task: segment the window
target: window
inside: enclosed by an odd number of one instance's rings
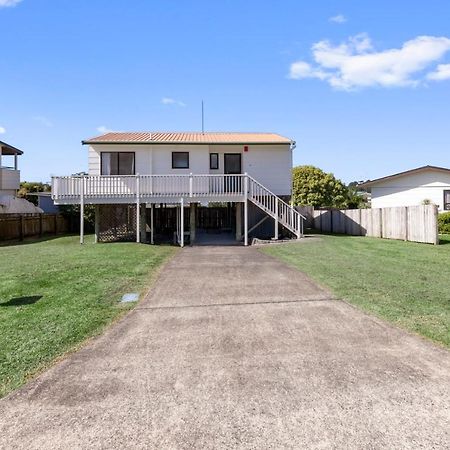
[[[444,210],[450,210],[450,190],[444,190]]]
[[[189,153],[187,152],[172,152],[172,168],[175,169],[185,169],[189,168]]]
[[[210,169],[214,169],[215,170],[219,169],[219,157],[218,153],[210,153]]]
[[[101,152],[101,175],[134,175],[135,171],[135,152]]]

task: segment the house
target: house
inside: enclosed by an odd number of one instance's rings
[[[23,151],[7,143],[0,141],[0,214],[11,213],[15,214],[34,213],[42,213],[42,210],[36,207],[30,202],[22,198],[18,198],[16,195],[20,187],[20,172],[18,169],[18,156],[22,155]]]
[[[37,205],[44,213],[49,214],[58,214],[60,211],[59,207],[55,204],[51,196],[51,192],[33,192],[27,194],[27,197],[35,197],[37,200]]]
[[[18,169],[18,156],[23,154],[22,151],[4,142],[0,141],[0,195],[8,195],[15,196],[20,186],[20,172]]]
[[[291,196],[292,152],[296,143],[288,138],[272,133],[195,132],[113,132],[82,141],[88,148],[88,176],[52,177],[52,197],[56,205],[65,204],[96,205],[96,235],[99,240],[112,240],[135,237],[138,242],[148,240],[153,243],[157,235],[174,233],[179,245],[184,246],[185,235],[194,243],[204,229],[211,231],[212,222],[217,231],[232,232],[235,239],[247,245],[249,236],[268,235],[267,223],[271,224],[270,234],[276,239],[282,233],[300,238],[303,232],[303,217],[288,204]],[[82,241],[83,223],[80,223]]]
[[[371,191],[371,202],[372,208],[377,208],[420,205],[426,203],[432,203],[438,206],[439,211],[443,211],[450,210],[450,169],[434,166],[425,166],[406,171],[365,182],[358,187]]]

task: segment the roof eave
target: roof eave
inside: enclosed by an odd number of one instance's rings
[[[0,147],[8,149],[12,152],[8,154],[4,153],[1,153],[6,156],[13,155],[22,155],[23,153],[23,151],[13,146],[2,141],[0,141]]]
[[[277,141],[265,142],[252,142],[248,141],[236,142],[191,142],[173,141],[169,142],[165,141],[143,141],[139,142],[135,141],[97,141],[83,140],[81,145],[151,145],[155,144],[160,145],[275,145],[279,145],[281,144],[286,145],[290,145],[295,144],[295,141],[283,141],[275,142]]]

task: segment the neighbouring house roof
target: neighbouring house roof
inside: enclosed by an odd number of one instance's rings
[[[2,141],[0,141],[0,146],[1,154],[4,155],[22,155],[23,153],[23,151],[22,151],[17,148],[13,147],[13,146]]]
[[[445,168],[431,165],[426,165],[413,169],[401,172],[391,175],[383,177],[373,180],[369,180],[363,183],[358,185],[358,187],[363,188],[370,188],[374,186],[382,183],[385,181],[410,175],[427,171],[435,171],[443,173],[450,174],[450,169]]]
[[[292,144],[295,142],[290,139],[275,133],[226,132],[129,132],[111,132],[82,141],[83,144]]]

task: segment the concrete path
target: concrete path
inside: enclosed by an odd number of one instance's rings
[[[150,295],[133,312],[103,335],[17,392],[0,401],[0,449],[153,448],[158,449],[249,448],[255,449],[276,448],[447,448],[450,441],[450,363],[449,352],[385,324],[330,296],[300,273],[252,248],[234,247],[199,247],[183,249],[165,268]]]

